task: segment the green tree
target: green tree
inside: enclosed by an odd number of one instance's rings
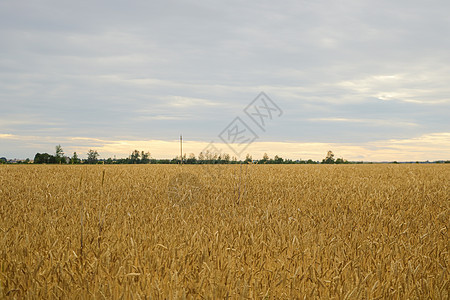
[[[57,163],[56,157],[47,153],[37,153],[34,158],[34,163],[37,164],[53,164]]]
[[[63,157],[64,155],[63,149],[61,145],[58,145],[54,148],[56,148],[56,157]]]
[[[147,152],[142,151],[141,154],[141,163],[144,164],[148,164],[150,161],[150,154],[151,153]]]
[[[276,154],[273,160],[275,164],[282,164],[284,160],[282,159],[284,158],[282,158],[277,155]]]
[[[244,163],[251,163],[252,161],[252,157],[249,153],[248,155],[247,153],[246,158],[244,161]]]
[[[188,164],[195,164],[196,162],[197,161],[194,153],[190,153],[189,156],[185,162]]]
[[[99,153],[95,150],[90,149],[88,153],[87,154],[87,163],[90,164],[96,164],[98,161]]]
[[[139,163],[140,161],[140,152],[138,150],[135,150],[131,153],[130,158],[130,163],[135,164]]]
[[[347,164],[348,162],[347,160],[342,158],[337,158],[339,159],[336,159],[335,163],[338,164]]]
[[[79,160],[78,156],[76,152],[74,152],[72,158],[70,159],[70,163],[73,164],[79,164],[80,162],[80,158]]]
[[[269,161],[269,157],[267,153],[264,153],[263,157],[260,162],[265,164]]]
[[[198,158],[198,159],[202,164],[205,159],[205,156],[203,152],[200,152]]]
[[[205,154],[205,158],[210,164],[213,159],[214,157],[214,155],[210,150],[206,150]]]
[[[223,158],[222,158],[225,163],[228,164],[229,164],[231,159],[229,154],[225,153],[223,156]]]
[[[61,145],[57,145],[55,148],[55,153],[56,163],[60,163],[58,164],[64,163],[66,162],[64,157],[64,153],[63,149]]]
[[[334,155],[332,151],[331,150],[327,152],[327,157],[322,160],[322,164],[334,164],[335,162]]]

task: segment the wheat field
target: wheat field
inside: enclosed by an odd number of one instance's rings
[[[29,298],[114,299],[192,299],[449,299],[449,243],[450,165],[242,165],[193,166],[189,165],[98,165],[92,166],[0,165],[0,297],[15,299]]]

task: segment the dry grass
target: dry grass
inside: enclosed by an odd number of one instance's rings
[[[313,298],[332,299],[417,298],[449,299],[449,243],[450,165],[334,165],[272,166],[268,165],[236,166],[168,166],[156,165],[132,166],[17,166],[0,166],[0,297],[19,298],[185,298],[239,298],[272,299]],[[196,188],[189,191],[189,185],[180,177],[175,196],[169,196],[168,182],[181,173],[195,174]]]

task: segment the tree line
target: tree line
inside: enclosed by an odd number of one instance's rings
[[[231,157],[228,153],[218,154],[209,151],[201,152],[197,158],[193,152],[188,155],[184,154],[183,157],[178,156],[172,159],[158,159],[152,158],[149,152],[135,150],[126,158],[114,159],[116,158],[99,159],[100,154],[95,150],[90,149],[87,153],[87,159],[80,159],[76,151],[71,157],[66,156],[61,145],[55,146],[55,154],[41,153],[37,153],[34,158],[34,163],[37,164],[121,164],[177,164],[181,163],[186,164],[230,164],[247,163],[270,164],[344,164],[351,163],[342,158],[335,159],[332,151],[328,151],[327,155],[321,162],[310,159],[306,160],[299,160],[285,159],[277,155],[271,158],[265,153],[262,159],[254,160],[250,154],[247,154],[245,160],[238,160],[235,156]]]
[[[149,152],[135,150],[126,158],[122,158],[118,159],[114,158],[101,159],[98,151],[90,149],[87,153],[87,159],[80,159],[76,151],[70,157],[65,154],[60,144],[55,147],[55,154],[41,153],[36,154],[33,161],[27,158],[26,160],[8,160],[4,157],[0,157],[0,164],[12,163],[27,164],[34,162],[36,164],[177,164],[181,163],[186,164],[235,164],[246,163],[269,164],[360,164],[364,163],[363,161],[351,162],[343,158],[335,158],[333,151],[328,151],[326,157],[320,161],[315,161],[311,159],[305,160],[299,160],[285,159],[277,155],[271,158],[265,153],[262,159],[254,160],[249,153],[244,160],[239,160],[235,157],[228,154],[216,154],[209,151],[201,152],[197,157],[193,152],[188,155],[184,154],[182,158],[178,156],[171,159],[158,159],[152,158]],[[432,162],[428,161],[421,163],[450,163],[450,159]],[[396,160],[390,163],[398,163]]]
[[[47,153],[36,153],[34,160],[34,164],[79,164],[83,163],[88,164],[97,164],[98,162],[99,153],[92,149],[88,151],[87,155],[87,159],[80,159],[75,151],[71,157],[66,156],[61,146],[62,145],[57,145],[55,151],[55,156]]]

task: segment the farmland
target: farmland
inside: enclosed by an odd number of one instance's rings
[[[201,166],[192,165],[62,166],[0,165],[0,298],[150,298],[154,299],[207,298],[295,299],[300,298],[364,299],[381,298],[418,298],[449,299],[449,245],[450,165],[233,165]]]

